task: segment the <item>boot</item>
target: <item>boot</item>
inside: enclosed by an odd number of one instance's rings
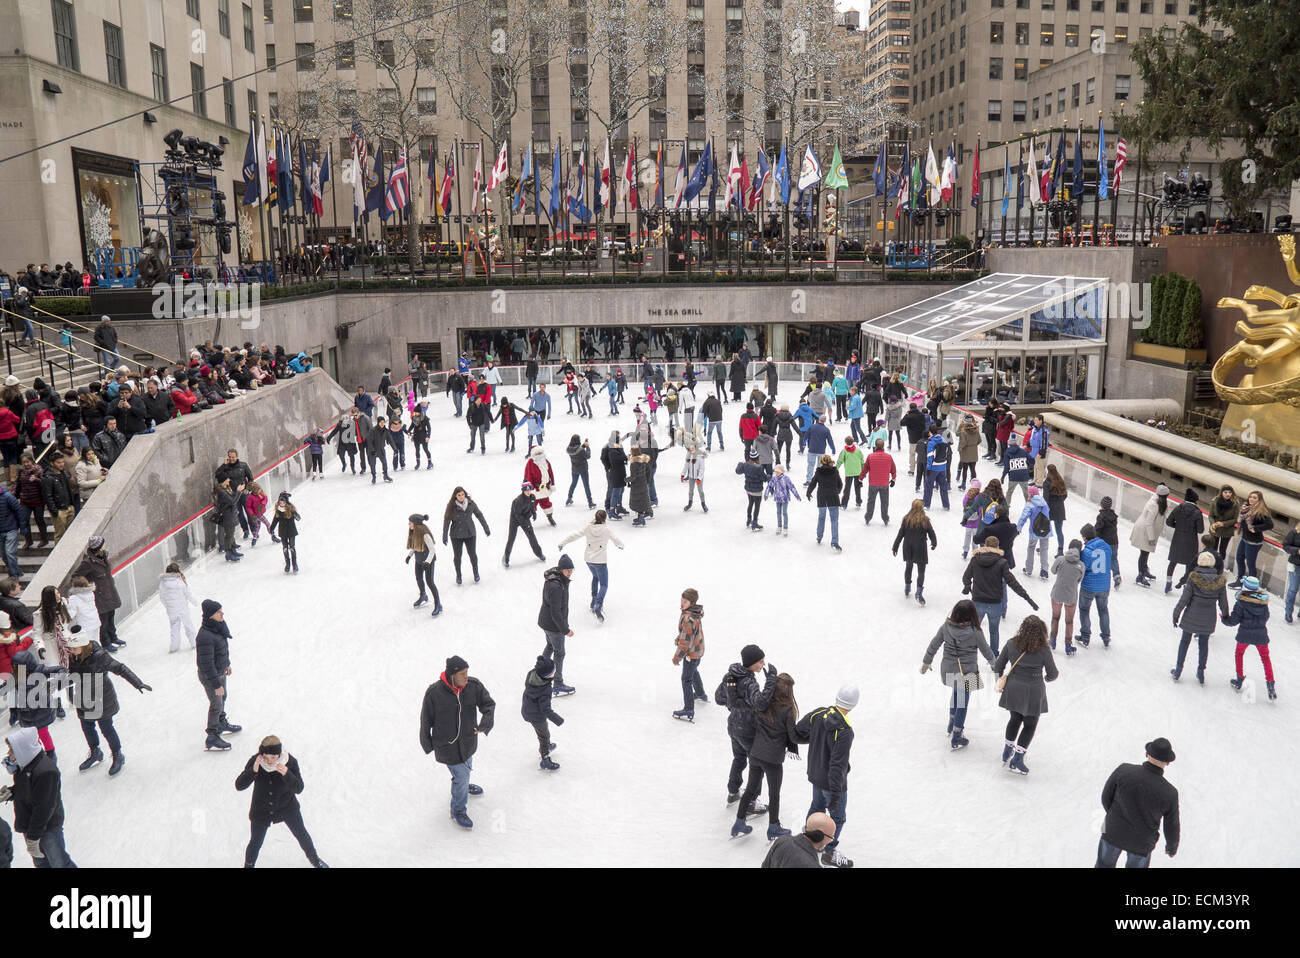
[[[435,617],[443,612],[443,607],[439,599],[435,604],[435,606],[431,613],[431,617]]]
[[[1176,667],[1170,670],[1170,674],[1174,682],[1178,682],[1180,680],[1182,668],[1180,667]]]
[[[672,714],[674,718],[684,721],[693,722],[694,720],[694,711],[692,710],[683,709],[674,711]]]
[[[295,574],[299,572],[299,569],[296,556],[296,550],[292,556],[292,570]]]
[[[1239,675],[1230,680],[1230,684],[1237,692],[1241,691],[1242,685],[1244,682],[1244,676]]]
[[[552,760],[549,755],[542,758],[539,765],[540,769],[550,771],[558,770],[561,766]]]
[[[916,601],[921,605],[925,605],[925,600],[923,596],[923,587],[918,586],[916,593]]]
[[[1023,760],[1026,750],[1017,745],[1014,749],[1014,754],[1008,766],[1008,770],[1023,775],[1028,775],[1029,771]]]
[[[121,770],[125,762],[124,752],[119,751],[113,753],[113,759],[109,771],[109,777],[117,775]]]
[[[733,825],[731,829],[731,838],[735,838],[752,833],[753,828],[746,823],[743,817],[738,817]]]
[[[428,601],[428,596],[422,592],[413,605],[414,607],[418,607],[424,604]]]
[[[853,868],[853,861],[840,854],[836,849],[828,848],[822,851],[821,862],[824,867]]]
[[[1005,742],[1001,760],[1003,765],[1006,765],[1012,756],[1015,748],[1015,742],[1008,740]]]
[[[79,765],[79,771],[87,771],[104,760],[104,756],[102,751],[98,746],[89,751],[87,758]]]
[[[546,517],[549,525],[553,527],[557,525],[556,521],[554,520],[553,516],[550,512],[546,512]]]
[[[1268,697],[1271,701],[1275,701],[1277,698],[1274,681],[1267,681],[1266,686],[1267,684]]]
[[[791,830],[783,828],[778,821],[775,823],[770,823],[767,830],[767,839],[771,841],[783,836],[791,834]]]
[[[966,747],[970,742],[962,735],[963,727],[954,727],[952,730],[951,747],[953,751]]]
[[[1167,578],[1164,590],[1165,594],[1171,594],[1173,587],[1173,583],[1172,578]]]
[[[229,723],[226,717],[222,715],[218,732],[220,734],[234,734],[242,731],[242,726],[236,725]]]
[[[205,750],[215,750],[222,751],[231,749],[231,744],[222,739],[218,734],[208,734],[205,743]]]

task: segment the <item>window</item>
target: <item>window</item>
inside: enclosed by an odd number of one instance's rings
[[[1052,64],[1053,60],[1050,58],[1040,58],[1038,62],[1038,69],[1044,69]]]
[[[957,119],[958,125],[963,125],[965,122],[965,118],[964,101],[958,103],[957,112]]]
[[[74,6],[66,0],[52,0],[52,16],[56,46],[57,61],[60,66],[74,70],[80,70],[75,28]]]
[[[298,93],[298,108],[299,118],[306,121],[315,121],[318,116],[318,93],[314,90],[306,90]]]
[[[1164,6],[1165,14],[1171,16],[1177,14],[1177,3],[1166,0]]]
[[[278,98],[278,93],[274,91],[268,92],[268,113],[271,119],[279,119]]]
[[[1039,119],[1040,115],[1040,97],[1034,97],[1032,101],[1032,119],[1035,120]]]
[[[1188,12],[1189,16],[1196,16],[1198,13],[1198,4],[1193,0],[1193,2],[1189,2],[1188,8]]]
[[[1091,11],[1095,13],[1105,11],[1105,0],[1091,0]]]
[[[200,9],[199,0],[186,0],[186,8],[188,16],[196,20],[200,20]]]
[[[918,102],[917,93],[917,88],[914,84],[912,87],[912,104],[916,106]]]
[[[1003,35],[1004,23],[994,21],[990,23],[990,44],[1001,45],[1003,42]]]
[[[200,116],[207,117],[206,100],[206,95],[203,66],[191,62],[190,66],[193,112]]]
[[[1044,116],[1049,117],[1052,115],[1052,97],[1050,94],[1044,97]]]
[[[1060,88],[1057,93],[1057,112],[1062,114],[1065,110],[1066,97],[1066,92],[1064,88]]]
[[[1004,5],[1004,0],[991,0],[990,5],[993,8],[1002,8]]]
[[[1017,23],[1015,27],[1015,45],[1019,46],[1028,45],[1029,41],[1029,27],[1028,23]]]
[[[966,26],[962,25],[960,28],[959,37],[959,45],[961,49],[964,49],[966,45]]]
[[[1129,11],[1129,0],[1116,0],[1116,12],[1122,14],[1127,14]]]
[[[264,23],[274,23],[274,0],[263,0]]]
[[[258,112],[258,107],[256,91],[251,89],[246,91],[247,95],[247,101],[248,113],[250,117],[254,115]]]
[[[390,40],[378,40],[375,45],[375,56],[382,64],[390,68],[395,67],[395,58],[394,41]]]
[[[151,43],[150,50],[153,91],[154,99],[161,103],[169,100],[165,50]]]
[[[943,93],[945,88],[944,81],[944,75],[942,71],[938,75],[938,89],[939,93]]]
[[[274,68],[276,64],[276,48],[275,44],[266,44],[266,64],[268,68]]]
[[[959,83],[964,83],[966,78],[965,75],[966,72],[965,67],[965,61],[963,60],[958,63],[958,79]]]
[[[1042,0],[1041,5],[1041,9],[1050,11],[1055,9],[1055,0]]]
[[[1071,108],[1077,108],[1080,106],[1080,84],[1076,82],[1071,85]]]
[[[1044,46],[1051,46],[1054,42],[1054,25],[1049,23],[1044,23],[1040,29],[1040,44]]]
[[[1076,12],[1080,9],[1079,0],[1067,0],[1066,5],[1067,10]]]
[[[1153,7],[1154,5],[1153,0],[1141,0],[1140,5],[1140,13],[1143,15],[1151,15],[1153,12]]]
[[[223,104],[226,125],[236,126],[234,95],[234,88],[231,80],[223,78],[222,82]]]
[[[397,90],[390,88],[378,88],[376,92],[377,103],[381,111],[389,114],[396,113],[398,109],[399,103]]]
[[[314,43],[296,43],[295,48],[296,68],[298,72],[308,72],[314,70],[315,66],[315,47]]]
[[[1102,27],[1094,26],[1090,28],[1090,44],[1095,44],[1100,39],[1104,45],[1104,30]]]
[[[435,53],[435,42],[431,40],[422,39],[416,41],[415,51],[417,66],[424,68],[432,68],[434,65]]]
[[[1016,58],[1014,62],[1014,78],[1017,80],[1023,80],[1027,79],[1028,66],[1028,62],[1027,58]]]
[[[1029,0],[1016,0],[1016,9],[1029,9]]]
[[[254,52],[254,42],[253,19],[252,8],[247,4],[242,4],[242,22],[244,43],[245,49],[249,52]]]
[[[1096,83],[1095,78],[1086,78],[1085,85],[1085,95],[1087,104],[1094,104],[1096,97]]]
[[[357,98],[356,88],[340,86],[336,91],[335,108],[337,115],[345,117],[355,113]]]
[[[222,37],[229,38],[230,34],[229,0],[218,0],[218,23],[219,31]]]
[[[950,87],[954,86],[954,67],[950,65],[948,68],[948,86]]]
[[[1152,27],[1141,27],[1139,30],[1139,39],[1145,38],[1150,36],[1152,32]]]
[[[353,15],[352,6],[352,0],[334,0],[334,20],[351,20]]]
[[[1173,40],[1175,32],[1173,26],[1166,25],[1161,28],[1161,38],[1167,40]]]
[[[988,102],[988,121],[1000,122],[1002,118],[1002,102],[999,98],[998,100],[990,99]]]
[[[355,70],[355,41],[343,41],[336,44],[336,68],[340,70]]]
[[[999,57],[995,57],[989,59],[989,80],[1001,80],[1003,75],[1003,59]]]
[[[1079,26],[1076,24],[1067,24],[1065,27],[1064,44],[1067,48],[1072,47],[1077,47],[1079,39]]]
[[[1221,29],[1216,29],[1212,31],[1212,39],[1217,40],[1222,40],[1224,36],[1224,31]]]
[[[313,22],[313,9],[312,0],[293,0],[295,22]]]
[[[417,89],[417,110],[420,115],[435,115],[437,111],[436,94],[436,89],[431,87],[423,87]]]
[[[1013,122],[1024,122],[1026,118],[1026,101],[1017,100],[1013,102]]]
[[[1128,38],[1127,26],[1117,26],[1114,31],[1114,38],[1117,43],[1126,43]]]
[[[103,25],[105,44],[108,83],[122,88],[126,87],[124,63],[122,31],[120,27],[105,20]]]

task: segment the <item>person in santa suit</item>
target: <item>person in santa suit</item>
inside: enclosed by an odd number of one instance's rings
[[[531,483],[536,491],[536,504],[542,508],[550,525],[555,527],[556,523],[552,514],[552,504],[549,494],[555,485],[553,471],[542,446],[538,444],[530,450],[524,474],[524,481]]]

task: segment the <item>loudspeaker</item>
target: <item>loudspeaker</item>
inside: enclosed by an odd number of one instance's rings
[[[347,340],[348,338],[349,327],[343,324],[336,326],[336,336],[340,341]]]

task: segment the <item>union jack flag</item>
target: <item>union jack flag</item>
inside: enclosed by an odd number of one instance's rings
[[[385,195],[385,207],[389,214],[406,209],[409,203],[409,185],[406,150],[403,148],[390,174]]]
[[[1121,180],[1124,167],[1126,163],[1126,141],[1122,138],[1117,141],[1114,164],[1113,181],[1113,188],[1118,189]]]

